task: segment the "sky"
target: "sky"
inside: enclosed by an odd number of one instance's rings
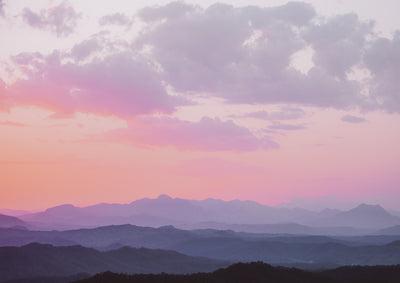
[[[304,2],[268,1],[112,1],[0,0],[0,208],[36,210],[67,203],[83,206],[99,203],[128,203],[137,199],[167,194],[173,197],[197,199],[207,198],[253,200],[268,205],[301,206],[307,208],[347,208],[360,203],[378,203],[387,208],[400,210],[400,38],[399,1],[317,0]]]

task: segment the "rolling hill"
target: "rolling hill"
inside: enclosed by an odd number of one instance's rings
[[[228,263],[220,261],[203,258],[192,257],[180,254],[174,251],[156,250],[141,248],[140,249],[125,247],[115,250],[105,252],[101,252],[93,249],[80,246],[57,247],[35,243],[20,247],[0,247],[0,282],[9,280],[27,278],[46,276],[70,276],[81,273],[94,274],[101,272],[108,271],[120,273],[159,273],[163,272],[170,273],[190,273],[210,271],[229,265]]]
[[[7,227],[13,227],[17,226],[22,227],[24,227],[28,224],[16,217],[0,214],[0,227],[4,228]]]
[[[229,230],[223,231],[207,229],[190,231],[177,229],[171,226],[157,228],[143,227],[128,225],[110,226],[89,229],[84,229],[65,231],[32,231],[13,229],[0,229],[0,244],[6,246],[21,246],[29,243],[36,242],[58,246],[64,246],[79,245],[94,248],[100,251],[110,251],[126,246],[137,248],[143,247],[148,248],[173,250],[191,256],[198,256],[230,261],[263,261],[276,264],[291,264],[295,266],[299,263],[321,264],[330,263],[338,265],[355,264],[371,265],[378,264],[400,264],[400,236],[380,236],[348,237],[306,236],[237,233]]]
[[[98,283],[103,282],[126,283],[149,283],[153,282],[176,283],[186,282],[221,283],[240,283],[244,282],[261,283],[269,282],[290,283],[302,283],[300,282],[317,283],[323,282],[332,283],[362,283],[366,282],[373,283],[397,283],[400,276],[400,266],[393,266],[385,267],[381,266],[371,267],[360,266],[354,267],[343,267],[335,269],[315,272],[309,272],[293,268],[275,267],[269,265],[261,262],[246,263],[241,263],[235,264],[226,268],[217,270],[211,273],[205,273],[186,275],[156,274],[150,275],[125,275],[108,272],[94,276],[94,277],[77,281],[73,283]]]

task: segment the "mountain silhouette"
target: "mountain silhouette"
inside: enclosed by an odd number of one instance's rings
[[[118,274],[107,272],[85,279],[73,283],[98,283],[103,282],[126,283],[151,283],[155,282],[174,283],[202,282],[205,283],[240,283],[244,282],[261,283],[269,282],[290,283],[300,283],[302,282],[315,283],[325,282],[330,283],[353,283],[360,282],[380,283],[384,282],[389,283],[397,283],[400,276],[400,266],[382,266],[366,267],[362,266],[348,267],[343,267],[335,269],[312,272],[291,268],[276,267],[260,262],[254,262],[250,263],[237,263],[226,268],[217,270],[211,273],[204,273],[185,275],[157,274],[147,275],[130,275]]]
[[[35,243],[20,247],[0,247],[0,281],[24,278],[46,276],[69,276],[80,273],[87,273],[93,275],[100,272],[109,271],[120,273],[159,273],[163,272],[174,273],[192,273],[199,272],[210,271],[226,266],[230,263],[209,259],[192,257],[180,254],[174,251],[156,250],[142,248],[138,248],[123,247],[119,249],[105,252],[101,252],[96,250],[79,246],[57,247]]]
[[[360,204],[360,205],[354,208],[347,211],[338,213],[334,215],[319,219],[317,223],[313,223],[321,226],[346,226],[350,227],[371,228],[382,228],[392,226],[400,223],[400,218],[392,215],[379,205]]]
[[[305,236],[238,233],[229,230],[223,231],[207,229],[190,231],[177,229],[171,226],[166,226],[158,228],[142,227],[127,225],[101,227],[92,229],[84,229],[65,231],[30,231],[6,228],[0,229],[0,244],[7,246],[20,246],[35,242],[57,246],[66,246],[77,245],[94,248],[100,251],[114,250],[126,246],[137,248],[141,247],[157,249],[173,250],[186,255],[204,257],[234,262],[241,261],[263,261],[276,264],[290,264],[296,266],[300,263],[321,264],[330,263],[338,265],[357,264],[367,265],[382,264],[396,264],[400,262],[400,248],[395,244],[390,244],[400,240],[400,236],[379,236],[349,237]]]
[[[25,227],[27,224],[23,221],[16,217],[0,214],[0,227]]]
[[[229,224],[253,225],[268,224],[285,224],[287,228],[275,226],[276,230],[271,229],[259,230],[265,233],[297,233],[301,232],[315,234],[322,234],[317,230],[309,229],[309,226],[323,227],[341,227],[340,231],[356,234],[372,232],[374,230],[400,224],[400,218],[390,214],[380,206],[362,204],[348,211],[326,210],[315,212],[299,208],[287,208],[266,206],[253,201],[242,201],[238,200],[228,201],[214,199],[196,200],[173,198],[166,195],[162,195],[154,199],[145,198],[126,204],[109,204],[105,203],[84,207],[77,207],[69,204],[50,208],[44,211],[21,216],[22,220],[30,222],[40,229],[64,229],[126,224],[155,227],[170,225],[182,227],[193,227],[202,222],[202,228],[213,228],[214,223]],[[261,228],[251,227],[246,233]],[[334,229],[327,233],[325,229],[323,233],[335,234]],[[288,224],[293,224],[293,231],[290,231]],[[349,229],[363,229],[366,231],[353,231]],[[204,226],[205,223],[211,223],[209,227]],[[298,225],[308,226],[304,227]]]
[[[382,229],[375,232],[375,234],[380,235],[400,235],[400,225],[395,225],[397,226],[393,226]]]

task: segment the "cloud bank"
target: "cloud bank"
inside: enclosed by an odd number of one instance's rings
[[[81,64],[71,62],[63,63],[63,55],[58,52],[45,57],[39,54],[21,54],[14,58],[14,62],[27,70],[25,74],[28,78],[17,81],[7,89],[8,96],[16,105],[34,105],[49,109],[59,113],[88,112],[103,115],[113,115],[121,117],[129,117],[142,114],[161,113],[172,113],[175,106],[179,104],[181,100],[168,95],[157,74],[146,59],[127,52],[116,53],[101,59],[100,58]],[[78,58],[85,57],[87,52],[87,44],[91,45],[90,41],[77,46],[72,49],[72,55]]]
[[[176,90],[184,92],[208,92],[215,96],[223,97],[232,103],[287,103],[311,105],[321,107],[345,108],[361,106],[366,102],[359,94],[359,88],[356,82],[348,79],[343,74],[361,59],[360,47],[371,30],[371,24],[362,22],[353,14],[331,19],[320,25],[315,25],[312,21],[316,15],[312,7],[304,3],[289,3],[283,6],[270,8],[250,7],[237,8],[224,4],[216,4],[204,9],[180,3],[142,10],[142,19],[152,27],[137,40],[137,46],[151,46],[151,57],[160,64],[163,70],[163,78],[171,84]],[[306,75],[291,67],[291,56],[309,45],[315,49],[314,66]],[[340,45],[342,49],[333,60],[331,55]],[[326,39],[323,43],[318,41],[322,33]],[[325,51],[328,45],[331,51]],[[354,45],[347,43],[355,41]],[[348,57],[355,58],[348,61]]]
[[[306,115],[300,106],[369,111],[378,109],[400,113],[400,30],[391,38],[382,38],[373,33],[373,22],[360,20],[354,13],[321,19],[312,6],[302,2],[290,2],[281,6],[264,8],[255,6],[239,7],[221,3],[204,8],[182,2],[173,2],[165,5],[146,7],[134,15],[143,28],[134,37],[127,28],[127,39],[122,42],[92,36],[65,50],[54,50],[51,54],[33,53],[22,53],[12,58],[13,66],[20,75],[15,83],[7,86],[0,78],[0,110],[16,106],[33,105],[52,110],[60,115],[87,112],[99,115],[117,116],[128,121],[142,115],[150,116],[136,119],[141,126],[121,130],[117,134],[131,140],[158,146],[174,146],[183,149],[246,151],[260,149],[276,148],[277,144],[267,138],[259,138],[248,129],[219,119],[205,118],[196,123],[170,118],[151,117],[154,114],[172,115],[179,107],[193,102],[192,98],[200,95],[210,98],[222,99],[226,105],[243,104],[253,105],[284,104],[289,106],[279,112],[260,111],[233,117],[238,118],[253,118],[274,121],[269,130],[298,130],[306,127],[298,120]],[[60,37],[73,34],[81,17],[70,5],[63,4],[36,12],[27,7],[22,12],[22,18],[30,27],[50,31]],[[102,16],[97,23],[101,26],[112,25],[131,26],[133,18],[119,12]],[[293,62],[296,54],[308,49],[312,50],[312,66],[308,72],[302,72]],[[341,120],[352,123],[361,123],[364,119],[346,114]],[[360,68],[371,76],[357,80],[351,74]],[[4,12],[4,3],[0,0],[0,14]],[[280,123],[291,119],[295,123]]]

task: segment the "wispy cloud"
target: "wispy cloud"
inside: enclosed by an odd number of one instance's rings
[[[290,130],[288,131],[295,130],[299,130],[307,128],[303,125],[285,124],[280,123],[276,123],[267,127],[270,129],[277,130]]]
[[[361,117],[354,116],[350,115],[346,115],[342,117],[341,120],[345,122],[352,123],[363,123],[367,121],[367,120]]]
[[[127,128],[113,130],[107,133],[106,137],[113,141],[128,142],[159,147],[172,146],[182,150],[215,151],[232,151],[236,152],[249,151],[260,149],[275,149],[279,147],[277,143],[267,138],[259,138],[252,134],[247,128],[238,126],[231,121],[222,121],[218,118],[214,119],[206,117],[197,122],[191,122],[165,117],[156,118],[154,117],[137,119],[129,124]]]
[[[0,125],[6,126],[19,127],[23,127],[27,126],[26,124],[10,121],[0,121]]]
[[[253,118],[265,120],[288,120],[299,119],[305,116],[305,114],[306,114],[304,110],[300,108],[286,107],[282,107],[280,111],[269,112],[265,111],[260,111],[252,112],[240,115],[231,115],[232,118]]]

